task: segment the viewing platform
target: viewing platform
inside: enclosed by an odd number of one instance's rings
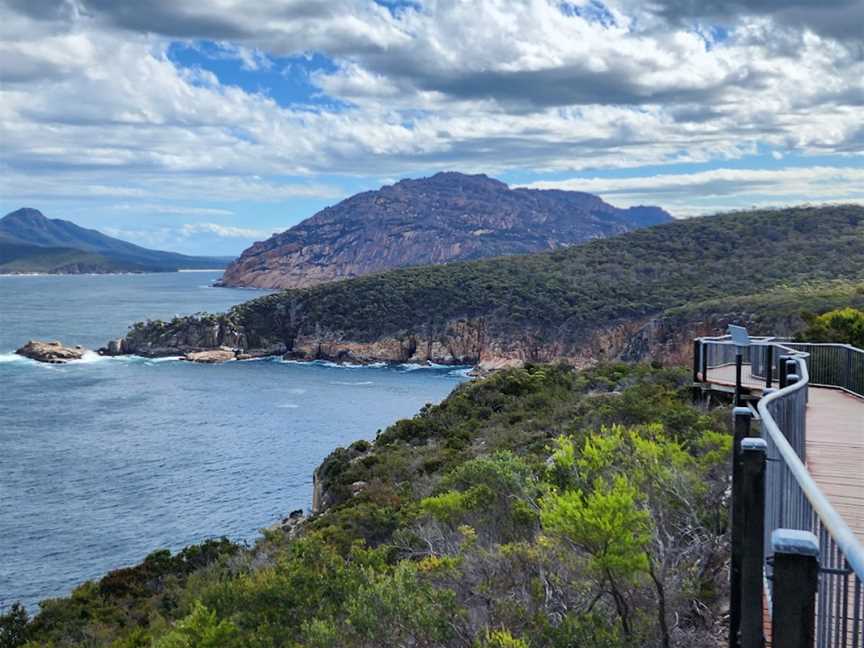
[[[693,382],[708,396],[721,395],[733,398],[736,406],[733,464],[730,648],[754,648],[769,645],[797,648],[864,648],[864,351],[848,345],[791,342],[774,338],[749,338],[743,328],[730,326],[731,335],[694,340]],[[804,576],[808,559],[812,565],[812,584]],[[808,623],[796,628],[794,621],[803,619]],[[775,587],[780,581],[793,586]],[[787,565],[798,565],[788,574]]]

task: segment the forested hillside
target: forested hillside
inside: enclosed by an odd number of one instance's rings
[[[41,613],[28,625],[19,609],[0,622],[0,646],[24,646],[142,648],[276,648],[379,648],[407,646],[451,648],[706,647],[722,645],[727,563],[728,411],[709,411],[690,405],[687,371],[611,364],[580,372],[569,367],[545,365],[506,371],[458,388],[447,400],[383,431],[372,444],[363,440],[333,453],[317,472],[319,515],[272,530],[251,550],[217,540],[175,555],[156,551],[138,566],[113,572],[98,582],[85,583],[68,598],[44,602]]]
[[[755,294],[788,290],[833,290],[840,283],[853,288],[864,279],[864,207],[832,206],[727,214],[665,224],[554,252],[400,270],[311,288],[278,293],[237,306],[225,316],[138,325],[126,339],[125,351],[144,354],[175,354],[178,347],[195,347],[215,343],[247,349],[283,350],[300,359],[323,358],[361,362],[375,360],[480,363],[542,361],[565,358],[579,362],[627,355],[629,340],[650,334],[668,311],[720,299],[744,304]],[[198,333],[204,324],[209,332],[205,341]]]

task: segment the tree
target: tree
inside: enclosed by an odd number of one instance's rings
[[[154,648],[228,648],[234,645],[238,637],[238,630],[232,623],[226,620],[218,620],[215,612],[208,610],[201,602],[196,602],[191,613],[176,624],[175,628],[165,635],[154,644]]]
[[[27,639],[28,631],[29,616],[26,610],[20,602],[15,602],[11,607],[7,613],[0,615],[0,648],[17,648],[23,645]]]
[[[807,328],[795,338],[805,342],[830,342],[850,344],[859,348],[864,348],[864,310],[849,307],[830,311],[818,316],[809,312],[803,315]]]

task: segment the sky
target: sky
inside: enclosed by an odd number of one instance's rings
[[[0,214],[25,206],[147,246],[195,254],[233,254],[357,192],[443,170],[484,173],[516,186],[588,190],[616,205],[657,204],[681,218],[755,207],[864,201],[864,0],[594,0],[567,2],[556,0],[195,0],[0,0]]]

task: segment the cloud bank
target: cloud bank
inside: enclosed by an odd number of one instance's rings
[[[207,202],[206,208],[233,210],[229,203],[328,200],[349,193],[344,177],[374,187],[381,178],[453,169],[511,176],[574,178],[568,186],[636,199],[653,198],[684,214],[701,213],[705,205],[735,207],[734,194],[773,204],[812,194],[812,199],[860,199],[860,175],[837,173],[829,197],[822,184],[790,184],[790,178],[807,172],[783,168],[790,157],[816,168],[860,169],[864,163],[864,0],[789,1],[681,0],[564,2],[556,0],[441,0],[386,4],[369,1],[202,0],[198,2],[98,0],[3,0],[0,4],[0,172],[0,192],[9,200],[130,200],[148,204],[179,199]],[[172,56],[172,47],[214,42],[221,58],[236,60],[251,83],[221,72],[217,65],[187,65]],[[251,84],[257,73],[282,71],[286,77],[301,73],[310,92],[287,101]],[[759,155],[774,159],[779,176],[748,172],[678,173],[686,165],[727,166],[729,162]],[[627,172],[645,167],[641,182],[603,185],[594,179],[599,170]],[[324,57],[326,67],[303,69],[312,56]],[[715,200],[685,198],[707,188]],[[667,166],[678,184],[656,177]],[[253,222],[224,225],[258,229]]]

